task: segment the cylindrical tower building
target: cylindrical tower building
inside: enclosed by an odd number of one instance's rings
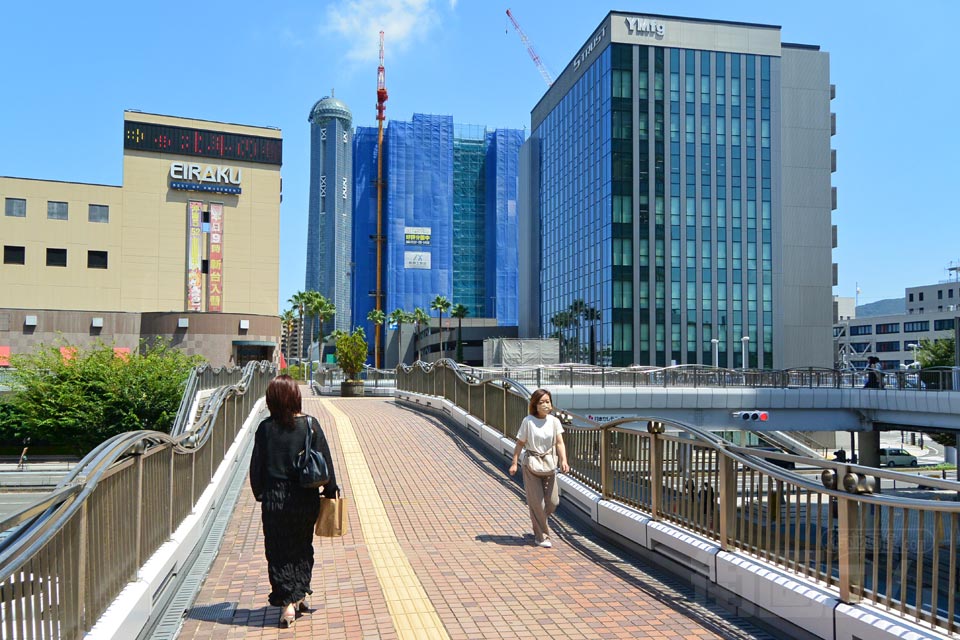
[[[334,329],[350,331],[352,319],[350,298],[352,270],[351,256],[353,207],[352,200],[352,113],[345,104],[331,95],[316,102],[308,117],[311,127],[311,156],[305,289],[318,291],[332,302],[336,309],[335,318],[324,325],[323,336],[329,335]],[[311,342],[318,335],[318,328],[309,326]]]

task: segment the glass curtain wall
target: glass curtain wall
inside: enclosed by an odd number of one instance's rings
[[[560,336],[563,360],[622,366],[632,364],[713,364],[713,340],[718,340],[718,366],[741,367],[743,344],[748,348],[747,366],[771,368],[773,361],[772,212],[771,159],[771,69],[780,59],[763,56],[633,45],[611,44],[537,128],[541,143],[542,310],[542,334]]]

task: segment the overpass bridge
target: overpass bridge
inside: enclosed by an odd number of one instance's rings
[[[785,454],[764,454],[729,445],[695,425],[658,416],[627,418],[600,425],[579,424],[564,412],[572,472],[561,478],[563,510],[556,527],[561,542],[544,556],[526,537],[526,512],[519,489],[504,473],[512,434],[527,406],[522,382],[476,377],[445,363],[399,371],[395,400],[307,400],[307,409],[320,415],[330,435],[351,504],[351,533],[344,539],[319,541],[313,612],[295,625],[293,634],[314,637],[659,637],[722,637],[947,638],[960,632],[957,589],[960,505],[951,501],[960,485],[851,465],[821,462],[818,475],[792,474],[763,458],[799,459]],[[228,381],[199,376],[185,397],[183,425],[170,434],[126,434],[96,451],[49,497],[5,521],[17,531],[0,545],[0,624],[5,638],[260,636],[277,623],[280,611],[265,606],[267,587],[256,514],[243,483],[251,433],[262,413],[262,390],[273,371],[260,367]],[[870,494],[872,477],[895,478],[912,489],[895,496]],[[752,615],[752,621],[728,614],[725,608]]]

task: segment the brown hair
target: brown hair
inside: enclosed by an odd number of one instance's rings
[[[292,429],[294,425],[294,415],[301,412],[302,404],[301,394],[297,382],[291,377],[285,374],[276,377],[270,382],[266,391],[266,403],[272,418],[282,426]]]
[[[538,389],[532,393],[528,406],[528,414],[534,416],[538,416],[537,405],[543,396],[547,396],[550,400],[552,405],[552,396],[549,391],[542,389]]]

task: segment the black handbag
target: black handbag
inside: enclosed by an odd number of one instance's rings
[[[330,479],[328,467],[321,453],[312,448],[312,439],[313,431],[312,422],[308,419],[304,449],[300,452],[296,464],[300,486],[304,488],[318,488],[328,483]]]

